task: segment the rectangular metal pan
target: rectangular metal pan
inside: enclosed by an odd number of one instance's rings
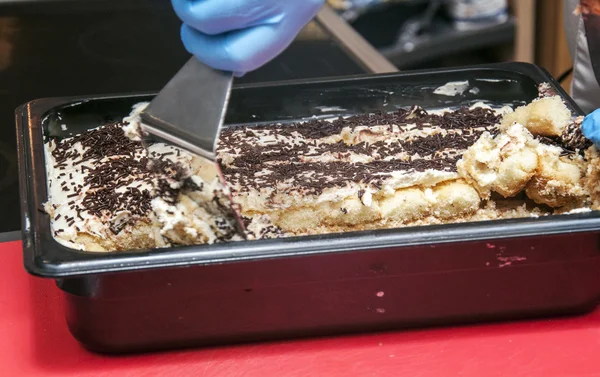
[[[150,94],[85,98],[42,99],[25,104],[16,110],[23,223],[24,265],[30,273],[57,279],[67,298],[67,319],[72,332],[88,349],[105,352],[125,352],[176,347],[454,323],[585,312],[596,306],[600,292],[600,217],[597,212],[570,215],[358,232],[106,254],[77,252],[62,246],[52,239],[48,216],[39,210],[47,198],[43,148],[43,134],[61,135],[61,123],[73,134],[127,116],[133,104],[151,99]],[[482,100],[495,105],[523,105],[537,96],[537,84],[547,81],[577,114],[582,112],[546,71],[532,65],[514,63],[494,65],[234,87],[226,124],[248,124],[295,121],[307,118],[391,110],[416,104],[428,108],[460,106]],[[448,82],[465,80],[478,89],[455,96],[440,96],[433,91]]]

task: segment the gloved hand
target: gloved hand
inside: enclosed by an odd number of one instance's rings
[[[585,137],[589,139],[600,149],[600,108],[591,113],[586,116],[582,124],[582,131]]]
[[[204,63],[216,69],[235,72],[237,76],[256,69],[273,59],[289,46],[299,32],[318,12],[325,0],[172,0],[175,11],[184,24],[181,30],[181,37],[186,49]]]

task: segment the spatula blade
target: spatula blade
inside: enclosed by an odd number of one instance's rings
[[[191,58],[151,102],[140,115],[142,132],[194,153],[215,162],[223,185],[228,187],[219,165],[216,161],[216,153],[217,143],[227,110],[233,79],[233,73],[216,70],[202,63],[195,58]],[[245,228],[242,218],[237,209],[230,191],[228,190],[232,213],[235,218],[235,222],[239,234],[245,238]]]
[[[212,161],[216,159],[216,146],[221,128],[224,121],[233,79],[233,73],[216,70],[202,63],[195,58],[191,58],[151,102],[147,108],[140,114],[143,122],[142,127],[143,131],[204,157]]]

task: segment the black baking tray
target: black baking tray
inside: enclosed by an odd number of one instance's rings
[[[56,279],[66,298],[66,317],[71,332],[85,346],[93,351],[119,353],[224,343],[497,320],[587,312],[596,306],[600,293],[600,215],[596,212],[558,216],[380,230],[119,253],[84,253],[61,246],[50,236],[49,217],[40,210],[47,197],[42,136],[77,132],[127,116],[133,104],[153,98],[151,94],[137,95],[42,99],[25,104],[16,110],[19,157],[24,261],[26,269],[33,274]],[[226,124],[254,124],[377,111],[390,111],[415,104],[428,108],[461,106],[482,100],[495,105],[521,105],[537,97],[537,84],[547,81],[577,115],[582,112],[545,70],[522,62],[460,68],[234,87]],[[465,80],[478,89],[454,97],[435,95],[434,89],[448,82]],[[59,124],[67,124],[68,131],[62,131]]]

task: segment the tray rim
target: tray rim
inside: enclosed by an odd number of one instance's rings
[[[54,261],[43,257],[42,244],[48,241],[40,240],[40,233],[34,226],[41,213],[27,201],[35,199],[27,178],[36,179],[31,168],[35,161],[31,154],[31,123],[34,116],[38,116],[39,127],[48,112],[57,107],[101,100],[148,97],[156,92],[132,93],[89,96],[52,97],[33,100],[15,109],[22,221],[23,258],[26,270],[33,275],[54,278],[121,272],[139,270],[225,263],[341,252],[378,249],[478,241],[596,231],[600,230],[600,212],[594,212],[534,218],[510,219],[389,229],[265,240],[234,242],[221,244],[174,247],[167,251],[160,249],[113,253],[89,253],[68,248],[51,239],[52,247],[78,257],[70,261]],[[544,68],[526,63],[499,63],[492,64],[380,74],[365,74],[317,79],[306,79],[254,84],[234,85],[234,89],[304,85],[320,83],[359,82],[363,80],[417,76],[425,74],[477,70],[505,70],[527,75],[542,75],[563,98],[576,113],[582,114],[581,110]],[[345,244],[337,245],[330,241],[345,239]],[[40,174],[46,179],[45,167]]]

